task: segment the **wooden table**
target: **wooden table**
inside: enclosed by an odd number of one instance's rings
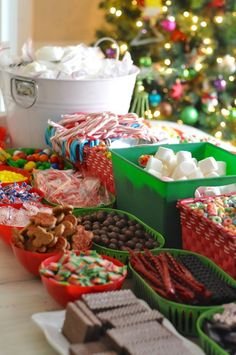
[[[56,355],[56,353],[47,342],[42,332],[34,323],[31,319],[32,314],[45,311],[59,310],[60,306],[48,295],[40,280],[30,274],[20,265],[9,247],[4,244],[0,240],[0,355]]]

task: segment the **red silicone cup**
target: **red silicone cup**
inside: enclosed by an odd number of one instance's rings
[[[103,285],[90,286],[70,285],[64,285],[51,278],[48,278],[42,275],[41,274],[41,279],[45,287],[52,298],[62,306],[65,308],[68,302],[73,302],[79,299],[82,295],[87,293],[104,292],[117,290],[121,289],[122,286],[127,275],[122,276],[117,280],[107,284]],[[44,269],[52,262],[56,262],[60,259],[61,255],[57,255],[47,259],[40,264],[40,269]],[[104,259],[111,261],[118,266],[125,266],[120,261],[110,257],[106,256],[100,256]]]
[[[14,254],[20,263],[24,268],[35,276],[40,276],[39,271],[40,264],[46,259],[57,256],[60,257],[62,253],[60,251],[53,253],[41,253],[31,252],[17,247],[12,243],[11,242],[12,249]]]

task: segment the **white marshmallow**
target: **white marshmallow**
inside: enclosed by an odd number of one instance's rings
[[[175,168],[176,168],[177,164],[177,159],[175,155],[174,155],[167,161],[166,162],[166,166],[168,170],[168,174],[167,174],[168,176],[171,175]]]
[[[184,161],[192,158],[192,156],[191,152],[185,151],[180,151],[176,153],[177,160],[177,164],[179,164]]]
[[[162,175],[165,176],[169,176],[170,174],[168,167],[165,165],[164,164],[162,171]]]
[[[177,179],[178,179],[184,176],[188,176],[194,172],[197,169],[195,164],[192,160],[188,159],[190,160],[183,161],[176,167],[172,175],[172,178]]]
[[[216,162],[218,167],[217,169],[217,173],[220,175],[218,176],[222,176],[226,175],[226,162],[222,161],[218,161]]]
[[[162,176],[160,179],[167,182],[170,181],[174,181],[174,179],[170,177],[166,176]]]
[[[217,171],[218,167],[216,160],[212,157],[208,157],[198,162],[198,166],[204,175],[206,175],[214,171]]]
[[[215,177],[219,177],[219,174],[215,171],[213,171],[205,175],[206,178]]]
[[[183,176],[177,179],[175,180],[187,180],[189,179],[185,176]]]
[[[153,175],[158,178],[161,178],[162,176],[160,173],[153,169],[149,169],[147,170],[148,172],[149,173]]]
[[[200,169],[201,168],[197,168],[190,174],[189,174],[188,178],[190,179],[194,179],[203,178],[203,175]]]
[[[163,168],[163,164],[160,160],[156,158],[151,156],[148,160],[145,170],[147,170],[152,169],[158,172],[161,172]]]
[[[167,148],[163,147],[159,147],[155,155],[155,159],[156,158],[162,161],[163,162],[168,162],[166,161],[170,160],[170,158],[174,156],[174,153],[172,149]]]

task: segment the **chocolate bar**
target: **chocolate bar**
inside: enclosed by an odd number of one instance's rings
[[[169,354],[174,355],[189,355],[189,350],[184,347],[182,341],[176,337],[172,336],[167,339],[165,338],[159,339],[154,341],[141,343],[139,342],[135,344],[129,344],[124,347],[124,354],[127,355],[148,355],[152,354],[165,355]]]
[[[128,306],[121,307],[114,309],[97,313],[97,317],[105,324],[109,322],[109,321],[113,319],[131,315],[136,314],[138,314],[143,312],[147,312],[149,309],[147,306],[142,303],[138,301],[137,304],[128,305]]]
[[[106,332],[106,338],[110,343],[113,349],[114,349],[118,352],[122,352],[124,346],[131,344],[135,344],[139,343],[152,341],[157,340],[164,338],[166,339],[172,336],[172,333],[165,328],[161,326],[158,322],[153,321],[143,324],[138,324],[133,326],[120,328],[115,328],[111,329]]]
[[[119,307],[133,304],[137,303],[137,299],[136,297],[131,290],[127,289],[125,290],[115,291],[109,292],[99,293],[86,294],[82,296],[83,301],[88,305],[91,310],[96,311],[102,310]]]
[[[95,323],[74,303],[68,303],[66,310],[66,314],[65,319],[62,330],[63,335],[68,339],[70,343],[75,344],[73,343],[78,343],[96,340],[100,337],[101,333],[101,327],[99,328],[97,321]]]
[[[146,323],[152,321],[160,321],[164,318],[163,317],[158,311],[154,310],[150,310],[150,311],[139,313],[141,314],[135,314],[118,318],[111,319],[108,324],[113,328],[117,328],[126,327],[141,323]]]

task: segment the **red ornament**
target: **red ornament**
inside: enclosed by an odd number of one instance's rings
[[[176,29],[171,33],[171,37],[170,37],[173,42],[183,41],[183,42],[187,40],[187,36],[181,31],[177,29]]]
[[[207,4],[208,7],[213,8],[220,8],[225,6],[225,0],[213,0]]]
[[[137,0],[137,6],[139,7],[143,7],[141,8],[145,7],[145,0]]]
[[[177,80],[175,84],[173,85],[170,93],[170,97],[176,100],[178,100],[183,96],[184,92],[184,87],[181,82]]]

